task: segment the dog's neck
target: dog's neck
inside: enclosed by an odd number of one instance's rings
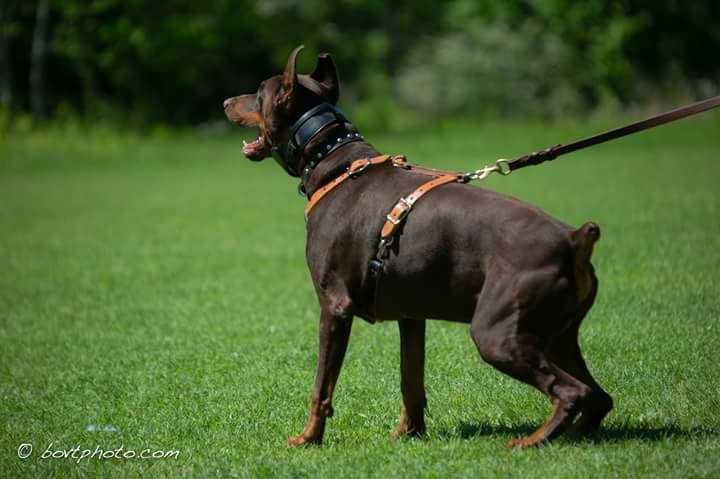
[[[299,192],[309,197],[320,187],[345,171],[353,160],[375,156],[377,152],[371,145],[365,142],[364,138],[337,107],[328,103],[321,103],[309,109],[298,118],[290,129],[290,140],[278,149],[279,157],[275,156],[286,171],[292,175],[300,177]]]
[[[324,160],[317,164],[307,179],[304,183],[304,188],[309,199],[315,191],[338,176],[345,172],[353,161],[362,158],[370,158],[379,155],[379,152],[370,144],[363,140],[346,144],[329,155]],[[328,134],[320,133],[308,146],[311,150],[315,142],[321,143],[327,141]],[[307,158],[303,158],[303,162],[309,161]]]

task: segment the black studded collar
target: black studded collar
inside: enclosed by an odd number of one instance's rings
[[[273,155],[278,163],[292,176],[299,176],[301,180],[298,190],[305,197],[305,184],[313,170],[322,160],[342,146],[351,142],[363,140],[363,137],[353,128],[349,130],[346,126],[349,122],[341,110],[329,103],[322,103],[306,112],[293,124],[289,141],[280,147],[273,149]],[[305,154],[306,162],[303,168],[299,172],[306,146],[321,132],[327,132],[327,139]]]
[[[310,175],[316,166],[328,156],[342,146],[352,142],[363,140],[363,136],[358,132],[349,130],[342,124],[334,128],[329,134],[327,140],[316,147],[309,153],[307,162],[301,174],[301,181],[299,190],[304,197],[305,193],[305,185],[309,179]]]

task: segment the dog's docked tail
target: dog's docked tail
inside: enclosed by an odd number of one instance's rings
[[[593,247],[600,237],[600,228],[595,222],[587,222],[579,228],[571,233],[575,251],[575,276],[578,289],[578,298],[582,303],[592,291],[595,280],[594,270],[590,260],[593,251]]]
[[[578,261],[581,261],[585,263],[589,262],[593,249],[594,245],[598,240],[600,236],[600,227],[595,223],[590,221],[585,223],[578,229],[572,232],[572,237],[574,242]]]

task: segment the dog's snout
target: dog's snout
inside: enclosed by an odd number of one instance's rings
[[[224,100],[223,104],[223,108],[226,109],[229,105],[233,103],[234,99],[234,97],[232,97],[225,100]]]

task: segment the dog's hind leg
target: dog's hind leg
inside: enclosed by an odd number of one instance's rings
[[[288,444],[293,446],[311,443],[321,444],[323,436],[327,417],[332,417],[333,413],[332,404],[332,397],[348,344],[352,323],[352,315],[329,308],[322,308],[320,321],[318,365],[314,389],[311,399],[311,403],[308,421],[302,433],[297,436],[291,436],[288,440]]]
[[[512,287],[504,291],[499,284],[486,283],[493,291],[485,291],[480,296],[477,309],[471,323],[471,335],[483,359],[499,370],[519,380],[535,387],[549,397],[553,407],[551,417],[531,435],[525,438],[512,440],[507,447],[529,447],[551,440],[566,430],[578,413],[585,399],[591,392],[590,387],[574,377],[552,362],[545,352],[548,342],[541,332],[545,326],[536,323],[544,317],[538,309],[520,309],[515,302],[516,294]]]
[[[578,341],[579,328],[583,319],[593,304],[597,289],[597,280],[592,276],[592,288],[589,295],[584,299],[577,312],[570,327],[559,336],[553,339],[547,351],[549,358],[570,374],[578,379],[591,388],[592,392],[583,404],[579,417],[571,427],[569,432],[582,435],[591,433],[598,429],[603,419],[613,409],[613,401],[611,397],[597,382],[590,373],[582,356]]]
[[[425,433],[424,411],[426,400],[424,385],[425,326],[426,320],[403,319],[398,321],[401,340],[401,388],[403,400],[403,406],[398,427],[393,431],[393,437],[398,438],[405,436],[421,436]]]
[[[578,326],[574,325],[559,337],[554,339],[547,352],[549,358],[568,373],[590,387],[591,392],[585,399],[581,407],[579,416],[568,432],[581,435],[589,434],[597,430],[605,416],[613,409],[613,401],[610,395],[598,384],[589,371],[582,356],[578,343]]]

